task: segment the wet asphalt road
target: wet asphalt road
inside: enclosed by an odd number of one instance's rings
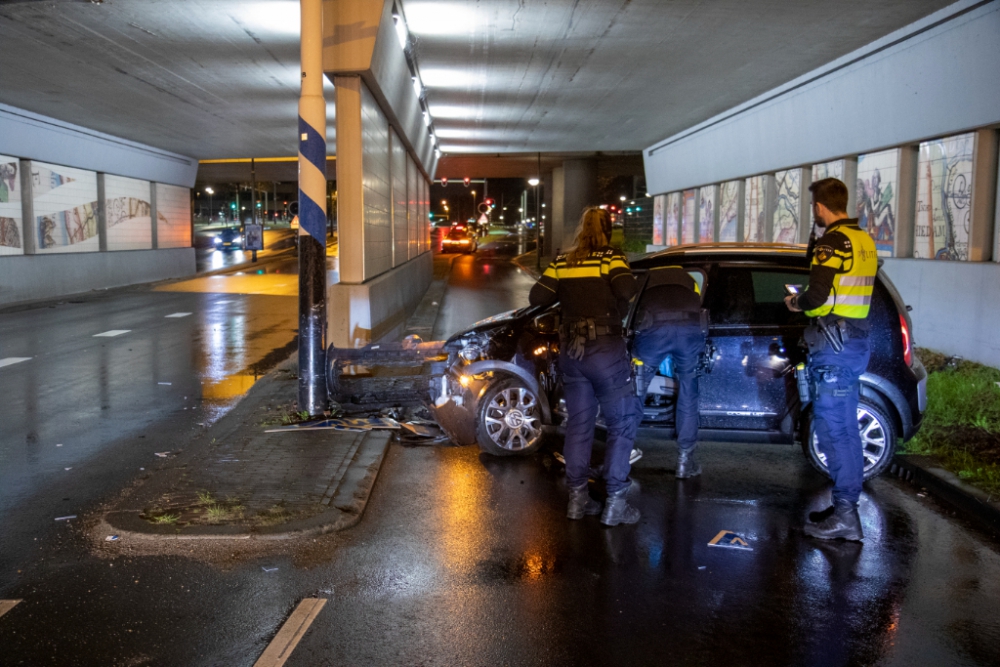
[[[52,520],[66,514],[85,515],[141,474],[138,470],[233,401],[259,357],[290,340],[296,299],[286,296],[128,291],[76,304],[0,314],[2,356],[34,356],[30,361],[0,368],[5,398],[0,411],[0,598],[25,600],[0,619],[0,665],[252,665],[301,598],[318,596],[329,600],[286,665],[574,665],[596,664],[911,665],[994,665],[1000,663],[1000,547],[903,483],[883,477],[868,485],[860,508],[868,537],[864,546],[811,541],[796,531],[806,511],[824,504],[826,484],[797,449],[785,446],[704,444],[702,478],[678,482],[673,476],[673,444],[645,438],[639,444],[647,454],[634,470],[643,518],[637,526],[603,529],[595,519],[565,521],[561,468],[545,453],[524,459],[490,459],[472,448],[391,446],[363,519],[353,530],[257,554],[223,547],[208,559],[175,555],[107,558],[85,541],[78,523]],[[532,281],[507,262],[513,246],[498,242],[456,259],[437,333],[441,336],[491,313],[523,305]],[[727,551],[706,544],[722,529],[742,534],[754,551]],[[91,335],[114,328],[132,332],[104,340]],[[211,400],[195,400],[205,385],[213,388]]]

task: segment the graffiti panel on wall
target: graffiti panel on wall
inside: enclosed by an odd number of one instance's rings
[[[152,232],[150,198],[150,182],[147,181],[112,175],[105,175],[105,205],[107,228],[107,247],[108,251],[152,249]]]
[[[21,213],[20,175],[18,159],[0,155],[0,255],[22,254]]]
[[[675,192],[667,195],[667,206],[665,216],[665,230],[666,238],[665,245],[670,246],[678,245],[679,235],[680,209],[681,193]]]
[[[920,143],[917,176],[917,191],[916,222],[914,236],[914,257],[938,259],[967,260],[971,217],[973,154],[976,134],[969,133]]]
[[[835,178],[843,181],[844,177],[845,164],[845,160],[836,160],[828,162],[816,164],[812,166],[812,182],[827,178]]]
[[[857,201],[856,214],[861,228],[868,232],[875,239],[878,256],[893,257],[896,222],[899,151],[895,149],[858,156]]]
[[[98,251],[97,211],[100,204],[97,200],[97,176],[96,172],[38,162],[31,162],[31,172],[33,205],[35,217],[33,221],[39,253],[82,252]]]
[[[706,243],[714,242],[715,186],[700,187],[699,194],[699,242]]]
[[[664,210],[666,203],[666,195],[657,195],[654,197],[653,212],[653,235],[652,244],[657,245],[664,245]]]
[[[765,241],[765,222],[764,218],[765,196],[764,190],[765,186],[765,176],[755,176],[746,179],[744,213],[745,217],[744,226],[744,242],[756,243]]]
[[[682,194],[681,229],[680,239],[681,243],[690,244],[695,242],[696,190],[685,190]]]
[[[192,219],[190,189],[157,183],[156,188],[157,214],[157,248],[178,248],[191,247],[192,243],[191,230]]]
[[[793,244],[798,242],[799,232],[801,192],[801,172],[798,168],[776,172],[775,179],[777,195],[773,221],[773,242]]]
[[[731,181],[720,184],[719,225],[719,242],[735,242],[737,238],[739,215],[740,193],[740,181]]]

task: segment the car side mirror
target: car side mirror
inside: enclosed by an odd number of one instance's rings
[[[558,326],[557,319],[554,313],[549,312],[536,316],[534,319],[534,325],[537,332],[542,333],[556,333]]]

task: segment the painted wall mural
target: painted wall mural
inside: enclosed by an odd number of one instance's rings
[[[740,189],[740,181],[731,181],[720,184],[719,223],[719,242],[737,242],[737,235],[739,219]]]
[[[681,233],[680,235],[681,243],[688,244],[695,243],[695,227],[696,201],[696,190],[685,190],[682,194],[681,225]]]
[[[868,231],[875,241],[878,255],[891,258],[894,253],[898,185],[899,149],[892,149],[875,153],[866,154],[858,156],[857,201],[856,215],[859,220],[859,226]]]
[[[914,257],[953,260],[968,260],[971,213],[973,160],[975,133],[968,133],[920,143],[917,176],[916,222],[914,236]]]
[[[0,155],[0,255],[23,255],[22,228],[22,207],[20,177],[20,166],[17,158]]]
[[[35,218],[34,222],[39,253],[82,252],[93,252],[99,250],[97,223],[97,176],[95,172],[32,161],[31,166],[32,194]]]
[[[773,241],[777,243],[784,243],[793,244],[798,243],[799,236],[801,193],[801,170],[797,169],[775,172],[775,180],[777,193],[776,204],[773,219]]]
[[[109,251],[151,249],[152,243],[150,192],[150,182],[136,179],[110,175],[105,175],[105,205],[107,229],[107,246]]]
[[[664,245],[664,210],[666,206],[666,195],[661,194],[654,197],[653,212],[653,220],[652,245]]]
[[[156,188],[157,214],[157,248],[186,248],[192,245],[191,229],[192,222],[191,199],[190,189],[157,183]]]
[[[665,226],[666,240],[665,245],[670,246],[678,245],[679,235],[680,209],[681,203],[680,204],[681,192],[675,192],[667,194],[667,208],[665,216]]]
[[[745,218],[744,223],[744,236],[743,241],[752,243],[765,242],[765,221],[764,217],[765,197],[765,176],[755,176],[746,179],[744,211]]]
[[[707,186],[699,189],[699,242],[704,243],[710,243],[714,241],[715,186]]]
[[[841,159],[824,163],[819,163],[812,166],[812,182],[827,178],[836,178],[842,181],[844,180],[845,161]]]

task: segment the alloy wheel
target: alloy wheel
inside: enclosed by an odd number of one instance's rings
[[[535,395],[528,389],[521,387],[509,387],[497,392],[490,400],[483,415],[484,423],[487,434],[497,446],[510,451],[518,451],[530,447],[541,435],[538,401]]]

